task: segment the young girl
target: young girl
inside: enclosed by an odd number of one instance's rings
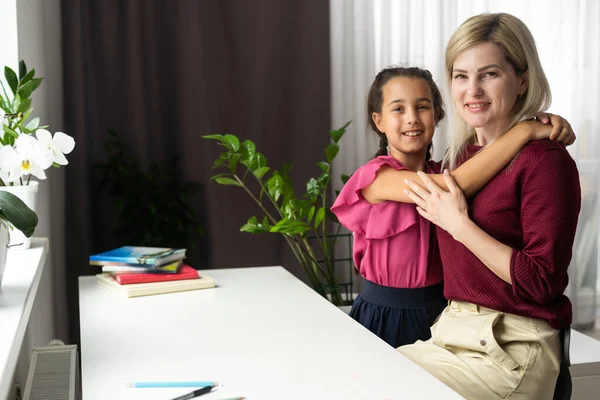
[[[448,303],[443,295],[442,268],[434,227],[425,219],[420,217],[406,190],[405,179],[417,179],[416,170],[439,174],[439,165],[428,160],[435,127],[444,117],[441,95],[429,71],[416,68],[389,68],[381,71],[376,77],[369,91],[367,106],[370,126],[380,139],[380,149],[375,158],[358,169],[344,186],[331,209],[342,224],[354,234],[353,257],[356,268],[366,280],[366,286],[353,305],[349,315],[394,347],[430,338],[430,326]],[[552,116],[554,127],[533,121],[521,123],[453,172],[454,178],[467,197],[472,196],[512,160],[524,145],[531,139],[552,138],[567,142],[572,141],[573,135],[560,117]],[[442,175],[430,175],[441,188],[448,189]]]

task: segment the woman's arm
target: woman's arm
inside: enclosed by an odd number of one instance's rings
[[[564,150],[554,149],[545,153],[523,178],[523,192],[521,196],[521,223],[523,234],[523,249],[514,249],[500,242],[481,229],[468,217],[466,200],[450,174],[443,176],[450,192],[443,191],[425,174],[419,174],[429,192],[414,183],[409,184],[414,193],[409,194],[418,206],[417,210],[424,217],[445,230],[466,247],[500,278],[513,286],[513,292],[519,296],[540,304],[544,304],[554,299],[559,292],[564,289],[565,278],[572,254],[572,249],[580,206],[580,191],[577,170],[574,162]]]
[[[471,197],[486,184],[503,168],[512,160],[529,140],[553,137],[566,143],[572,143],[574,135],[568,123],[559,116],[552,116],[553,126],[545,125],[535,121],[523,122],[514,127],[476,155],[463,164],[452,173],[458,184],[467,197]],[[369,186],[361,191],[364,198],[371,203],[375,204],[389,200],[408,203],[414,202],[403,192],[407,187],[404,180],[418,180],[415,172],[404,170],[398,171],[390,167],[384,167],[378,171],[375,181]],[[430,176],[436,184],[445,190],[448,188],[441,174],[431,174]]]

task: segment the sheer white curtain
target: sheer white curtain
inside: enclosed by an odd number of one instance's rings
[[[517,16],[527,24],[536,40],[542,63],[552,88],[553,102],[549,112],[559,113],[571,122],[578,137],[576,144],[568,148],[576,160],[580,171],[583,203],[570,273],[571,283],[568,290],[574,305],[574,324],[578,326],[592,324],[594,319],[596,292],[600,290],[598,275],[600,267],[600,118],[596,117],[600,101],[600,25],[600,2],[592,0],[514,0],[492,1],[470,0],[455,1],[433,0],[426,1],[412,0],[330,0],[331,36],[332,126],[337,127],[349,120],[353,121],[341,144],[341,151],[334,163],[335,174],[349,174],[372,157],[377,150],[378,140],[366,134],[366,97],[369,86],[378,70],[390,65],[411,65],[429,69],[438,83],[448,111],[450,100],[444,75],[444,52],[446,44],[454,30],[468,17],[484,12],[506,12]],[[450,118],[446,118],[437,130],[434,139],[434,159],[441,159],[446,146]],[[570,193],[557,193],[556,196],[566,196]],[[335,182],[338,190],[341,183]]]

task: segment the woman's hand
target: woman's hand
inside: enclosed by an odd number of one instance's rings
[[[576,136],[572,129],[572,128],[568,121],[560,116],[554,114],[541,112],[536,115],[537,120],[546,125],[551,125],[552,129],[549,135],[546,129],[539,129],[535,128],[533,134],[532,139],[544,139],[548,138],[555,141],[563,143],[566,147],[575,142]]]
[[[444,172],[444,179],[450,191],[447,192],[443,190],[426,174],[422,172],[417,173],[429,191],[409,180],[405,181],[409,188],[406,193],[417,205],[417,210],[421,216],[448,232],[454,237],[465,223],[469,221],[467,204],[464,195],[447,169]]]

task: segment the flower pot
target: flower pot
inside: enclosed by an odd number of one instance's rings
[[[0,186],[0,190],[6,191],[12,193],[24,202],[31,210],[36,211],[37,196],[39,183],[36,181],[31,181],[28,185],[10,186]],[[22,232],[10,224],[10,238],[9,247],[12,249],[28,249],[31,245],[31,238],[27,238]]]
[[[7,252],[8,248],[9,238],[8,224],[0,220],[0,288],[2,284],[2,280],[5,268],[7,257]]]

